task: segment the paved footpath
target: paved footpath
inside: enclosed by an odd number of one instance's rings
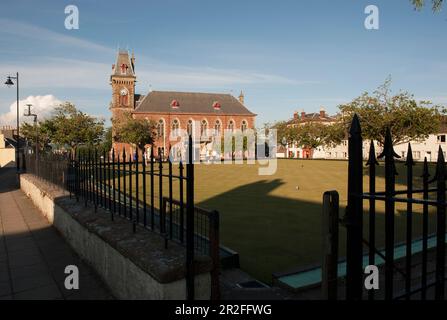
[[[17,181],[15,169],[0,168],[0,300],[13,299],[113,299],[109,291],[91,268],[85,264],[61,236],[17,186]],[[63,284],[67,276],[64,272],[67,265],[76,265],[79,270],[79,290],[67,290]]]

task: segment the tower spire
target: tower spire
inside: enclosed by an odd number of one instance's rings
[[[240,103],[244,104],[244,94],[242,90],[241,90],[240,94],[238,98],[239,98]]]

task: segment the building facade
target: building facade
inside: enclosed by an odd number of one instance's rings
[[[310,151],[293,144],[282,147],[277,154],[277,158],[302,158],[321,159],[344,160],[348,160],[348,139],[341,141],[341,144],[334,146],[321,146]],[[424,161],[425,156],[429,162],[436,162],[438,155],[440,145],[447,162],[446,154],[447,150],[447,127],[444,123],[436,134],[430,134],[427,139],[420,141],[411,141],[413,161]],[[295,112],[293,118],[289,121],[289,125],[299,125],[310,121],[323,123],[329,125],[334,124],[337,120],[337,116],[328,116],[322,108],[319,113],[307,113],[302,112],[300,116]],[[397,155],[401,156],[401,160],[405,160],[408,155],[408,143],[394,144],[394,149]],[[363,158],[366,160],[369,156],[369,151],[370,141],[363,141]],[[375,150],[377,155],[382,154],[383,146],[375,140]]]
[[[287,122],[287,127],[295,127],[303,125],[310,123],[320,123],[326,125],[330,125],[336,122],[337,118],[333,116],[328,115],[323,107],[321,107],[319,113],[306,113],[303,111],[299,113],[295,112],[292,119]],[[318,152],[319,152],[318,148],[314,149],[307,147],[300,146],[295,143],[293,143],[280,148],[277,154],[278,157],[295,158],[301,158],[308,159],[315,158],[319,156]]]
[[[163,156],[167,156],[175,139],[171,139],[181,129],[185,130],[190,134],[195,131],[206,137],[201,139],[201,154],[211,149],[209,145],[214,140],[204,134],[214,128],[214,134],[216,138],[222,136],[225,129],[243,132],[248,129],[255,129],[255,116],[257,115],[248,110],[244,103],[244,95],[242,91],[238,98],[229,94],[217,93],[184,92],[170,91],[150,91],[145,95],[135,94],[136,75],[135,70],[135,55],[130,56],[127,51],[119,51],[116,62],[112,67],[110,82],[112,89],[112,100],[110,104],[110,109],[114,120],[124,119],[124,113],[130,113],[134,119],[144,119],[155,122],[157,126],[157,136],[154,145],[154,154],[158,156],[158,150],[161,150]],[[116,151],[120,152],[124,149],[128,152],[135,152],[130,145],[113,141],[113,145]]]
[[[17,137],[17,129],[9,126],[4,126],[0,128],[0,168],[5,167],[12,167],[16,165],[16,159]]]

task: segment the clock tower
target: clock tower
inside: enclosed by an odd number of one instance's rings
[[[113,119],[119,118],[124,112],[130,112],[134,110],[135,106],[135,86],[136,78],[134,68],[135,59],[132,52],[132,57],[129,57],[128,51],[119,50],[117,57],[116,63],[112,65],[112,73],[110,77],[110,83],[112,87],[112,100],[110,104],[110,108],[112,112]]]
[[[112,99],[110,105],[110,109],[112,113],[112,121],[122,121],[124,113],[131,113],[135,108],[135,85],[136,79],[134,67],[135,58],[132,52],[132,57],[129,57],[129,52],[126,50],[119,50],[117,56],[116,63],[112,65],[112,73],[110,77],[110,83],[112,87]],[[120,154],[124,148],[128,154],[131,154],[131,150],[127,144],[122,143],[115,141],[115,133],[112,129],[112,137],[113,147],[118,154]]]

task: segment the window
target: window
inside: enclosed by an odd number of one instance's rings
[[[159,137],[164,137],[164,120],[162,119],[160,119],[158,123],[157,133]]]
[[[437,138],[437,142],[440,143],[445,143],[446,141],[446,135],[438,135]]]
[[[241,126],[241,131],[244,132],[246,131],[247,127],[247,122],[244,120],[243,119]]]
[[[172,125],[172,134],[173,136],[177,136],[178,134],[178,132],[180,128],[180,124],[178,119],[174,119]]]
[[[220,120],[216,120],[214,128],[216,132],[216,135],[220,135],[221,133],[221,122]]]
[[[231,119],[228,125],[228,129],[232,131],[234,130],[234,121],[232,120]]]
[[[420,159],[421,156],[420,151],[413,151],[413,158],[416,159]]]
[[[188,135],[192,135],[193,129],[193,120],[190,119],[189,121],[188,119],[187,128]]]
[[[206,136],[207,132],[206,132],[208,128],[208,124],[206,120],[205,119],[201,121],[201,125],[200,130],[202,136]]]

